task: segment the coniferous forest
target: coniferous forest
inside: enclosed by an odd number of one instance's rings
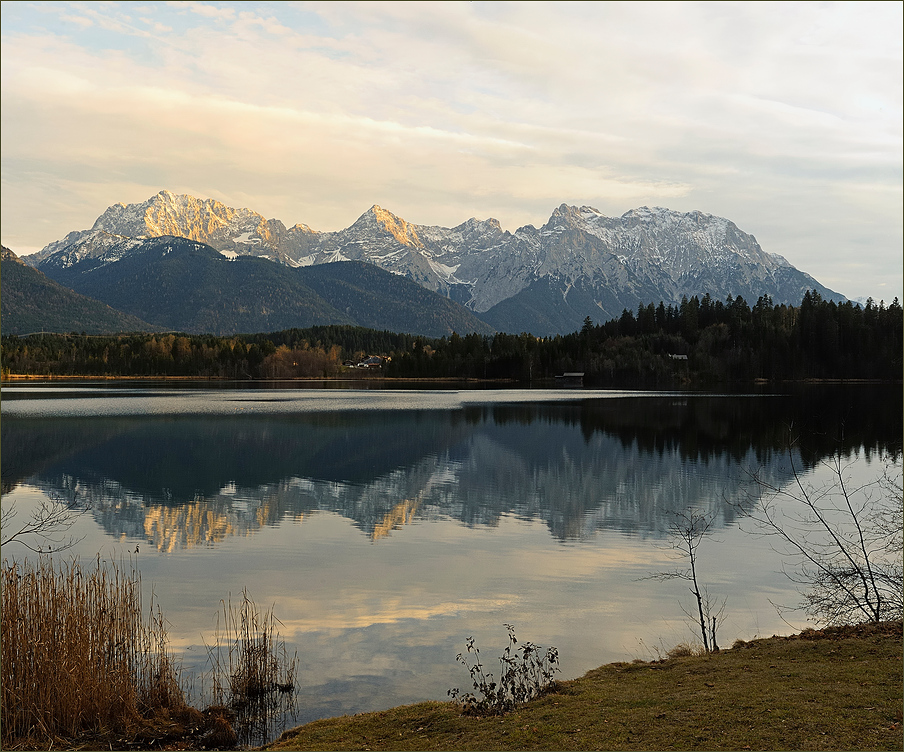
[[[541,339],[529,334],[453,335],[437,339],[349,326],[319,326],[262,334],[225,336],[152,333],[89,336],[76,333],[2,337],[2,374],[41,376],[180,377],[242,379],[329,378],[348,373],[348,365],[373,354],[385,358],[378,375],[400,378],[506,379],[521,382],[541,382],[567,372],[583,372],[586,386],[628,388],[667,388],[767,381],[823,379],[900,381],[902,376],[902,307],[897,299],[889,306],[868,301],[866,306],[828,301],[809,291],[798,306],[776,305],[765,295],[751,307],[742,297],[714,300],[708,295],[683,299],[679,305],[649,304],[601,324],[588,317],[579,332]]]

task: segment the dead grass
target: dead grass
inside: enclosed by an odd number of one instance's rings
[[[51,740],[102,731],[128,735],[153,708],[180,710],[186,708],[177,672],[166,650],[166,632],[159,612],[143,620],[139,576],[98,561],[92,570],[84,570],[76,561],[57,567],[46,557],[35,563],[3,564],[2,581],[2,737],[5,749],[16,740]]]
[[[668,650],[665,656],[669,659],[704,656],[707,652],[702,645],[686,643],[681,643]]]
[[[423,703],[380,712],[318,721],[289,731],[267,749],[300,750],[411,749],[482,750],[573,749],[642,750],[902,750],[902,665],[901,622],[808,632],[789,638],[776,637],[737,644],[717,654],[674,657],[663,661],[610,664],[593,670],[580,679],[559,683],[559,691],[541,698],[506,716],[477,718],[463,715],[453,703]]]
[[[288,664],[275,630],[272,611],[261,615],[246,593],[240,605],[224,604],[225,630],[210,649],[213,656],[227,656],[215,669],[214,704],[202,712],[187,705],[181,675],[167,651],[167,633],[163,615],[152,607],[143,616],[140,577],[136,570],[98,559],[92,568],[84,568],[76,561],[56,565],[48,556],[36,561],[2,563],[2,697],[0,749],[234,749],[243,741],[253,740],[255,733],[264,733],[258,744],[267,739],[273,710],[286,710],[294,701],[294,660]]]
[[[231,709],[238,743],[243,746],[260,745],[272,738],[279,729],[275,725],[294,709],[297,656],[289,657],[277,630],[277,621],[272,610],[262,612],[244,591],[241,602],[223,601],[213,646],[208,647],[211,668],[209,676],[210,688],[215,704]]]

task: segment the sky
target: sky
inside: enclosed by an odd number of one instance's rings
[[[23,255],[92,224],[109,204],[143,202],[162,189],[207,198],[322,231],[346,228],[375,203],[414,224],[454,226],[470,218],[497,218],[507,230],[544,224],[559,204],[589,205],[612,217],[644,205],[725,216],[771,251],[850,299],[902,297],[902,2],[485,2],[2,2],[0,165],[3,245]]]

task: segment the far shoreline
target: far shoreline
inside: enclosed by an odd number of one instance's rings
[[[253,378],[241,379],[217,376],[147,375],[7,374],[0,375],[0,384],[11,382],[46,381],[88,381],[109,382],[113,381],[176,382],[204,382],[219,383],[228,382],[240,384],[283,383],[387,382],[396,383],[454,383],[499,385],[504,384],[526,384],[516,379],[508,378],[493,379],[464,377],[399,377],[365,373],[352,376],[347,375],[281,378]],[[758,378],[751,381],[728,384],[713,384],[706,387],[682,385],[668,391],[695,391],[708,392],[714,389],[743,386],[820,385],[892,385],[904,383],[904,379],[874,379],[812,378],[774,381]],[[635,388],[622,386],[601,386],[597,387],[572,387],[575,391],[604,389],[621,390]],[[549,378],[528,382],[527,386],[555,386],[555,379]]]
[[[461,377],[391,377],[380,375],[332,376],[278,378],[258,378],[238,379],[229,377],[211,376],[157,375],[95,375],[60,374],[52,375],[21,374],[5,374],[0,381],[25,380],[94,380],[105,381],[118,380],[175,381],[200,381],[248,383],[277,382],[377,381],[455,382],[482,383],[519,383],[514,379],[485,379]]]

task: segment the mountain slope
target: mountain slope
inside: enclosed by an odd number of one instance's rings
[[[775,303],[799,304],[807,290],[817,290],[825,299],[844,300],[841,296],[790,265],[783,257],[763,252],[753,236],[743,233],[731,221],[698,212],[680,213],[662,209],[639,208],[617,218],[609,218],[591,208],[561,205],[541,229],[520,228],[512,238],[537,247],[531,273],[524,276],[527,283],[519,292],[491,306],[482,317],[498,328],[510,331],[512,326],[525,327],[531,323],[530,310],[556,323],[556,332],[544,330],[539,319],[530,332],[548,334],[578,330],[587,315],[597,322],[619,317],[623,309],[636,310],[639,304],[658,303],[679,304],[682,297],[709,294],[716,299],[742,296],[752,304],[762,295],[769,295]],[[516,309],[522,313],[511,321]],[[484,294],[483,301],[493,300]]]
[[[91,334],[105,334],[125,332],[154,331],[153,326],[134,316],[115,310],[105,303],[79,294],[57,283],[41,272],[26,265],[10,249],[3,247],[0,263],[0,328],[3,334],[26,334],[41,331],[62,333],[76,331]]]
[[[45,270],[107,255],[114,246],[122,253],[132,252],[126,242],[170,233],[208,243],[226,256],[262,256],[290,267],[311,267],[342,261],[361,261],[394,273],[461,304],[507,330],[558,333],[575,331],[587,316],[598,321],[619,316],[624,308],[635,310],[639,303],[679,304],[682,297],[708,294],[717,300],[740,295],[752,303],[767,294],[777,303],[798,304],[807,290],[816,290],[825,299],[843,301],[845,297],[823,286],[779,255],[762,251],[755,238],[726,219],[696,211],[683,213],[661,208],[641,207],[611,218],[588,206],[559,206],[541,228],[528,225],[508,233],[496,219],[469,220],[452,228],[412,224],[375,204],[347,228],[336,232],[317,232],[302,223],[291,227],[247,209],[232,209],[220,203],[162,191],[143,203],[108,207],[90,230],[75,232],[51,244],[28,261]]]
[[[563,288],[551,277],[542,277],[515,295],[502,301],[481,315],[482,319],[497,330],[512,333],[528,332],[541,337],[578,331],[588,315],[597,323],[619,317],[609,311],[621,310],[625,307],[635,309],[642,298],[623,295],[619,298],[594,289],[586,290],[581,282]]]
[[[360,262],[342,262],[297,269],[300,279],[334,306],[353,318],[360,327],[397,332],[412,332],[411,321],[419,321],[418,333],[434,332],[429,336],[444,336],[453,332],[491,334],[496,330],[463,307],[400,276],[388,273],[371,264]]]
[[[196,333],[226,334],[264,332],[326,324],[348,324],[441,337],[454,331],[492,331],[462,307],[409,281],[369,265],[339,264],[338,268],[296,269],[261,258],[238,256],[231,260],[206,244],[182,238],[166,236],[141,240],[124,238],[107,246],[105,252],[88,255],[67,265],[54,264],[52,259],[42,265],[60,283],[142,318],[161,328]]]
[[[162,328],[193,333],[227,334],[272,331],[317,323],[355,323],[293,277],[287,268],[259,258],[243,257],[231,261],[209,246],[182,238],[164,236],[147,240],[130,247],[130,253],[121,255],[115,246],[107,257],[94,257],[64,268],[47,269],[60,283],[145,319]]]

